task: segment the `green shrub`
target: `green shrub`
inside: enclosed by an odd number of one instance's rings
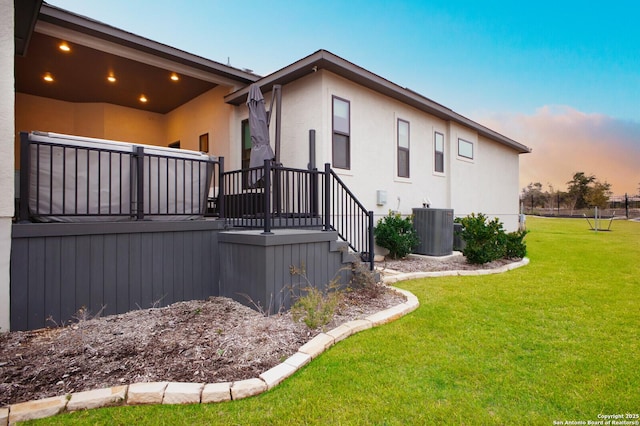
[[[469,263],[476,264],[484,264],[505,257],[507,253],[507,236],[500,221],[496,218],[487,222],[487,217],[481,213],[477,215],[473,213],[465,218],[456,218],[456,222],[460,223],[462,227],[461,235],[466,244],[463,253]]]
[[[305,295],[299,297],[291,308],[292,318],[297,322],[302,320],[309,329],[314,330],[327,324],[333,319],[337,308],[342,298],[341,292],[335,289],[331,292],[331,288],[325,293],[316,287],[310,286],[305,289]]]
[[[374,230],[374,236],[378,245],[389,250],[389,256],[392,258],[405,258],[413,249],[419,245],[419,239],[417,233],[413,227],[412,216],[408,216],[404,218],[398,213],[389,212],[387,216],[380,219],[377,224]]]
[[[508,233],[506,235],[506,252],[504,257],[510,259],[525,258],[527,251],[526,244],[523,240],[526,235],[529,232],[525,230],[520,230],[520,231]]]

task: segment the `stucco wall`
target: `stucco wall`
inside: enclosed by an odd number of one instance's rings
[[[180,139],[181,148],[199,150],[199,135],[209,133],[209,153],[220,156],[226,156],[229,152],[229,118],[232,107],[224,103],[223,96],[228,93],[229,88],[219,86],[166,114],[161,114],[104,103],[74,103],[20,93],[15,93],[15,124],[17,132],[38,130],[153,145],[165,146]],[[15,135],[15,150],[19,152],[19,134]],[[19,155],[15,156],[15,168],[19,170]]]
[[[442,120],[358,85],[322,69],[283,88],[282,162],[288,166],[305,168],[308,161],[308,129],[316,129],[318,167],[332,160],[332,95],[350,101],[351,125],[351,170],[335,169],[366,207],[374,211],[377,217],[385,215],[391,210],[398,210],[408,215],[413,207],[421,207],[424,199],[429,199],[433,208],[453,208],[457,216],[481,212],[493,217],[498,216],[509,230],[517,229],[518,197],[518,153],[488,139],[479,137],[476,131]],[[410,122],[410,178],[400,178],[397,175],[397,119]],[[440,174],[434,171],[434,131],[442,132],[445,142],[445,172]],[[474,157],[471,161],[458,156],[458,138],[462,138],[474,144]],[[376,190],[386,191],[387,204],[381,206],[377,205]]]
[[[0,0],[0,7],[5,13],[0,14],[0,132],[0,193],[0,332],[8,330],[10,323],[10,260],[11,238],[11,221],[14,211],[14,170],[13,166],[14,110],[14,99],[13,95],[14,81],[14,43],[13,4],[12,0]]]
[[[231,90],[223,85],[217,87],[201,95],[187,103],[166,114],[166,132],[164,145],[180,140],[182,149],[199,150],[199,135],[209,133],[209,152],[214,155],[228,157],[230,153],[230,139],[229,120],[233,107],[225,103],[223,98]]]
[[[15,140],[16,153],[19,153],[19,132],[36,130],[131,142],[166,146],[165,137],[165,115],[101,103],[74,103],[20,93],[15,93],[15,120],[16,131]],[[16,154],[15,165],[19,169],[19,156]]]

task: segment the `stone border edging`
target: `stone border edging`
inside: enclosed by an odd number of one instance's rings
[[[418,298],[409,291],[389,286],[392,290],[406,297],[406,302],[370,315],[362,320],[351,320],[325,333],[321,333],[299,348],[298,352],[288,358],[280,364],[262,373],[259,377],[240,381],[216,383],[156,382],[139,383],[73,393],[65,395],[12,404],[7,407],[0,407],[0,426],[11,425],[21,421],[50,417],[64,412],[123,405],[162,404],[188,404],[220,402],[240,399],[256,395],[271,389],[292,375],[330,347],[342,340],[361,331],[391,322],[417,309],[419,305]]]
[[[457,276],[475,276],[495,274],[509,271],[529,264],[529,258],[525,257],[519,261],[507,264],[497,268],[491,269],[465,270],[444,271],[422,272],[401,273],[394,271],[389,275],[383,277],[383,282],[386,284],[391,284],[405,280],[432,277]],[[384,274],[384,270],[379,272]]]

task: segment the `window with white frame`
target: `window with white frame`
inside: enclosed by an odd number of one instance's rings
[[[472,142],[459,138],[458,141],[458,156],[468,159],[473,159],[474,157],[474,146]]]
[[[444,173],[444,135],[439,132],[434,132],[434,171],[438,173]]]
[[[410,177],[410,125],[408,121],[399,119],[397,121],[397,169],[398,177],[403,177],[407,178]]]
[[[334,96],[332,98],[332,164],[334,168],[350,169],[350,101]]]

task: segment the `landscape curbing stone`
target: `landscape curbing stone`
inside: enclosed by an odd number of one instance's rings
[[[406,307],[401,304],[391,308],[384,310],[372,315],[366,317],[366,320],[371,321],[374,327],[390,322],[404,315]]]
[[[97,408],[122,404],[126,398],[128,386],[126,385],[114,387],[92,390],[81,392],[73,393],[67,404],[66,408],[68,411],[72,411]]]
[[[58,396],[37,400],[14,404],[9,406],[9,424],[14,424],[18,422],[23,421],[43,418],[53,416],[60,413],[65,409],[67,402],[67,396]]]
[[[292,366],[297,370],[308,364],[312,359],[310,355],[298,352],[285,360],[284,363],[288,364]]]
[[[1,409],[0,407],[0,426],[6,426],[8,425],[9,415],[9,409],[7,408],[2,407]]]
[[[271,389],[295,373],[298,369],[286,363],[282,363],[260,374],[259,378],[263,380],[267,384],[267,389]]]
[[[309,355],[314,358],[323,352],[328,348],[334,344],[334,338],[326,333],[321,333],[299,348],[299,352],[305,353]]]
[[[371,321],[367,320],[353,320],[346,323],[344,324],[346,325],[352,329],[352,335],[365,330],[369,329],[373,327],[373,323]]]
[[[165,389],[162,404],[193,404],[200,403],[201,399],[201,394],[204,387],[204,383],[170,382]]]
[[[330,336],[334,339],[334,343],[341,341],[353,334],[353,329],[345,323],[325,333]]]
[[[127,397],[127,404],[131,405],[146,404],[161,404],[163,400],[164,392],[169,382],[149,382],[147,383],[140,383],[130,384]]]
[[[259,394],[267,390],[267,384],[262,380],[258,378],[255,378],[234,382],[231,387],[231,396],[233,400],[236,400],[245,398]]]
[[[222,402],[231,400],[231,382],[222,382],[218,383],[214,383],[205,385],[202,391],[201,398],[201,403],[211,403]]]

